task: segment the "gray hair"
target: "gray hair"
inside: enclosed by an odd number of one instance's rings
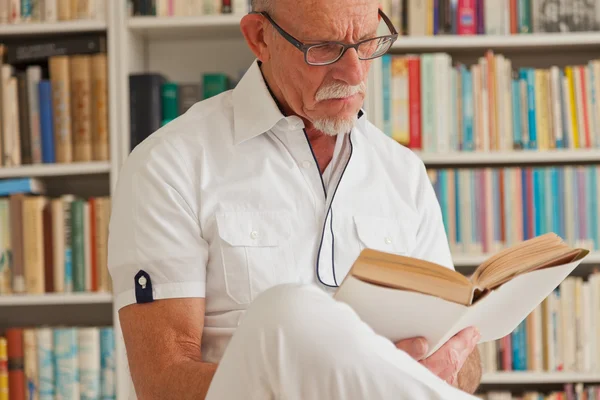
[[[270,13],[273,13],[274,3],[275,0],[252,0],[251,5],[252,7],[252,11],[266,11]]]

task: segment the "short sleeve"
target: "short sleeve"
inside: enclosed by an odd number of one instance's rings
[[[199,225],[195,184],[190,177],[190,172],[185,159],[165,137],[147,140],[138,146],[130,156],[120,172],[116,189],[113,195],[108,244],[108,266],[113,282],[115,302],[118,309],[130,304],[161,299],[205,296],[205,283],[208,248]]]
[[[417,234],[417,239],[414,256],[421,259],[436,263],[454,270],[454,266],[445,228],[442,216],[441,208],[433,187],[423,163],[419,161],[419,166],[417,176],[417,196],[416,203],[419,210],[420,219]]]

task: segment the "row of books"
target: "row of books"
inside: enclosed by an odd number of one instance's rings
[[[471,151],[508,151],[526,149],[535,150],[593,148],[600,146],[600,60],[592,60],[585,65],[571,65],[564,67],[513,69],[511,59],[490,50],[473,65],[459,63],[453,66],[451,56],[445,53],[428,53],[420,55],[384,55],[382,62],[383,114],[383,131],[406,146],[426,152]]]
[[[551,167],[522,167],[431,169],[428,173],[440,205],[449,242],[453,252],[461,254],[492,254],[503,248],[548,232],[554,232],[572,246],[579,246],[594,250],[600,250],[600,213],[598,200],[600,196],[600,165],[570,165]]]
[[[105,20],[106,16],[107,0],[6,0],[0,2],[0,24],[12,24],[36,22],[52,22],[74,20]]]
[[[116,363],[114,327],[13,327],[6,329],[0,340],[0,398],[14,400],[36,399],[41,400],[68,399],[97,399],[110,400],[116,398]]]
[[[126,0],[129,16],[156,16],[163,17],[176,16],[180,17],[206,15],[231,14],[236,14],[243,15],[250,11],[251,7],[251,0]]]
[[[74,39],[71,55],[56,55],[54,49],[48,53],[39,49],[36,55],[21,55],[37,45],[33,43],[18,46],[10,53],[11,45],[0,45],[0,58],[6,62],[0,62],[0,102],[1,122],[0,149],[2,166],[17,166],[26,164],[104,161],[109,159],[108,83],[107,54],[101,47],[102,40],[100,36]],[[78,47],[85,43],[94,46],[97,51],[92,54],[78,54]],[[52,41],[45,41],[46,45],[52,46]]]
[[[600,18],[600,3],[596,1],[562,0],[558,1],[510,0],[382,0],[383,8],[399,31],[406,35],[413,36],[454,35],[473,35],[478,34],[495,35],[520,34],[548,32],[598,31]]]
[[[112,286],[107,267],[107,244],[110,203],[110,197],[94,197],[86,199],[69,194],[54,198],[40,195],[17,193],[0,198],[0,238],[1,242],[0,265],[0,295],[84,292],[111,292]]]
[[[201,82],[175,82],[168,79],[165,75],[158,73],[141,73],[129,75],[130,107],[130,135],[131,150],[156,130],[185,112],[196,102],[209,98],[233,88],[237,84],[236,80],[223,73],[204,73],[201,77]]]
[[[534,390],[525,390],[518,394],[505,390],[499,390],[489,391],[485,393],[476,394],[477,397],[483,400],[600,400],[600,386],[596,385],[585,385],[581,383],[569,383],[564,385],[563,391],[551,390],[546,392],[542,392]]]
[[[556,372],[600,372],[600,272],[595,271],[585,279],[580,276],[569,276],[510,334],[499,340],[478,345],[482,361],[484,372],[513,371]]]

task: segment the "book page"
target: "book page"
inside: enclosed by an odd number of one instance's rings
[[[433,345],[438,347],[464,328],[471,326],[477,326],[481,333],[480,343],[497,340],[513,332],[522,321],[578,266],[581,260],[577,260],[557,267],[542,269],[520,275],[488,294],[469,308],[443,338],[440,343]]]
[[[361,281],[351,276],[347,277],[334,296],[336,300],[346,303],[353,308],[360,318],[377,333],[395,342],[405,338],[425,337],[429,344],[428,357],[459,331],[469,326],[477,326],[481,333],[480,343],[499,339],[509,334],[578,266],[582,259],[561,266],[539,270],[518,276],[484,297],[475,304],[469,307],[424,294],[382,287]]]
[[[379,286],[359,280],[349,275],[334,295],[334,299],[348,304],[358,315],[365,322],[378,334],[390,339],[394,343],[403,339],[421,336],[425,337],[431,345],[439,342],[464,314],[468,310],[465,306],[436,297],[415,292],[400,290]]]

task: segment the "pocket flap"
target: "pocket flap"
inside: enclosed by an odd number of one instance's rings
[[[232,246],[241,246],[262,247],[277,246],[283,244],[289,239],[291,230],[289,213],[284,211],[243,211],[239,212],[224,212],[216,214],[216,220],[220,237]]]
[[[359,240],[368,248],[393,253],[398,253],[405,254],[413,238],[408,237],[409,233],[402,227],[400,221],[394,218],[390,218],[367,216],[354,216],[353,218]]]

